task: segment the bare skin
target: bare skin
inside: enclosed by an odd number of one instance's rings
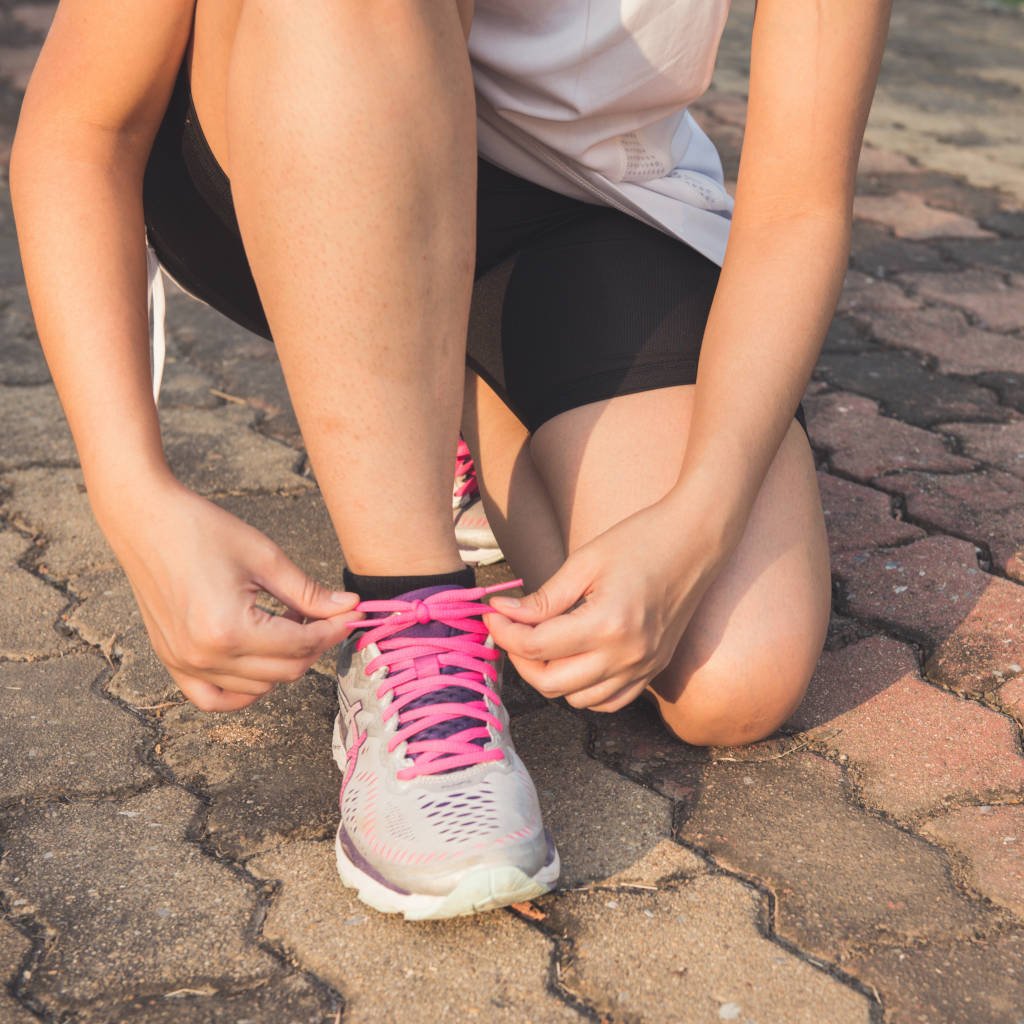
[[[884,39],[887,4],[761,0],[755,28],[749,117],[730,247],[705,338],[698,384],[617,399],[560,415],[530,438],[493,394],[470,378],[463,426],[481,464],[490,514],[503,547],[534,590],[488,618],[494,636],[537,690],[581,706],[612,711],[650,688],[670,729],[694,743],[749,742],[775,729],[799,702],[821,646],[828,612],[828,562],[810,451],[791,415],[816,357],[845,270],[854,167]],[[192,63],[194,97],[210,144],[231,178],[240,225],[315,469],[348,562],[357,571],[379,574],[445,571],[460,565],[450,525],[451,460],[463,398],[463,358],[472,261],[474,148],[471,81],[464,40],[470,12],[451,3],[379,0],[353,12],[324,0],[285,9],[266,0],[199,0]],[[33,306],[100,522],[129,574],[158,652],[190,700],[216,711],[243,706],[296,672],[351,629],[353,595],[328,595],[258,535],[182,489],[166,470],[148,390],[140,201],[141,170],[188,38],[192,3],[164,0],[157,16],[127,16],[113,0],[64,0],[28,94],[12,163],[12,189]],[[254,618],[253,595],[261,587],[279,595],[307,625]],[[46,270],[63,245],[93,267],[59,291]],[[130,47],[134,59],[114,77],[109,52]],[[70,221],[85,224],[88,239],[60,240],[59,230]],[[79,107],[68,112],[68,81],[75,81]],[[83,351],[82,310],[94,328]]]
[[[811,451],[801,427],[793,423],[759,491],[741,539],[695,609],[668,665],[647,688],[668,726],[681,738],[698,745],[741,745],[769,734],[785,721],[800,702],[822,646],[828,621],[831,589],[827,541]],[[470,377],[466,428],[481,455],[481,482],[489,517],[501,544],[532,591],[556,575],[566,556],[637,512],[654,504],[670,490],[685,456],[693,410],[694,386],[668,388],[590,405],[551,420],[532,439],[483,381]],[[570,704],[587,707],[588,694],[566,691],[558,672],[575,671],[574,658],[538,659],[527,636],[514,661],[544,695],[566,695]],[[650,550],[679,549],[686,537],[651,537]],[[625,569],[629,574],[642,572],[643,552],[633,552]],[[498,616],[490,617],[496,636],[511,632]],[[698,531],[692,557],[699,560],[702,533]]]

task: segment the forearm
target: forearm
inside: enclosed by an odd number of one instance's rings
[[[101,519],[129,486],[167,473],[150,383],[144,230],[142,206],[142,161],[137,149],[111,141],[58,138],[27,130],[16,145],[11,164],[12,201],[28,291],[40,340],[75,441],[92,501]]]
[[[726,550],[739,539],[754,500],[790,424],[816,360],[842,285],[848,256],[849,222],[842,210],[734,227],[703,341],[687,447],[678,482],[668,500],[691,504],[696,500],[714,508],[720,544]]]

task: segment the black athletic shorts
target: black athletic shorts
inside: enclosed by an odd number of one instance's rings
[[[531,432],[559,413],[596,401],[656,388],[694,383],[702,339],[720,268],[690,246],[614,209],[573,199],[526,181],[481,159],[479,163],[476,274],[467,347],[467,365],[491,385]],[[186,58],[182,65],[144,175],[144,209],[148,237],[162,265],[181,286],[249,330],[270,339],[270,332],[241,241],[228,179],[205,140],[191,97]],[[796,416],[804,426],[802,407]]]

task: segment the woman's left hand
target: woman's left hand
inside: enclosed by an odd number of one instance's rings
[[[564,696],[572,706],[612,712],[635,700],[657,674],[667,666],[702,595],[718,573],[730,549],[726,542],[680,515],[679,504],[662,502],[640,511],[574,551],[560,569],[537,591],[521,599],[494,597],[486,621],[496,644],[505,649],[521,676],[547,698]]]

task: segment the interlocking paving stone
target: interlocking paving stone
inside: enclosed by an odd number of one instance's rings
[[[1013,274],[1008,282],[1005,275],[988,271],[971,270],[950,273],[905,274],[900,277],[901,282],[909,285],[923,298],[959,308],[977,318],[982,325],[997,331],[1014,331],[1024,327],[1024,278]]]
[[[77,457],[61,406],[52,387],[46,385],[35,387],[0,387],[0,435],[4,440],[0,453],[0,471],[36,465],[67,465],[76,463]]]
[[[610,876],[600,884],[604,887],[635,888],[646,889],[657,887],[675,879],[707,873],[709,866],[705,860],[691,850],[670,839],[663,839],[638,861],[619,872]]]
[[[930,208],[964,214],[977,221],[984,228],[988,226],[980,222],[1003,209],[1006,198],[994,189],[972,187],[959,176],[915,169],[904,172],[897,172],[887,175],[882,191],[887,193],[897,190],[909,189],[918,195]]]
[[[961,237],[978,238],[993,237],[992,233],[980,227],[976,221],[957,213],[941,210],[927,204],[921,196],[907,191],[899,191],[887,196],[856,196],[854,203],[854,215],[859,218],[876,221],[892,229],[896,237],[914,240],[924,240],[941,237]]]
[[[562,864],[561,885],[571,885],[604,878],[622,871],[646,855],[659,841],[671,833],[671,812],[669,802],[651,791],[629,781],[587,756],[584,750],[586,728],[582,719],[555,705],[520,717],[513,722],[513,733],[519,753],[534,779],[546,824],[556,840]]]
[[[210,376],[218,389],[245,403],[261,414],[260,432],[298,448],[303,445],[275,348],[266,340],[250,333],[214,311],[197,303],[180,293],[171,284],[168,297],[168,329],[174,346],[194,365]]]
[[[53,3],[18,3],[11,6],[11,16],[28,30],[41,38],[48,31],[57,5]]]
[[[1024,265],[1024,240],[1014,238],[984,241],[969,239],[942,240],[939,244],[940,250],[948,257],[966,266],[984,266],[1017,273]]]
[[[17,242],[14,237],[6,186],[2,176],[0,176],[0,233],[0,289],[24,289],[24,279]],[[2,121],[4,93],[2,78],[0,75],[0,171],[5,168],[9,150],[10,138]]]
[[[159,398],[160,410],[181,406],[197,408],[219,408],[225,400],[216,394],[213,379],[201,370],[180,358],[168,355],[166,360]]]
[[[858,177],[863,178],[869,178],[879,175],[889,175],[899,173],[915,173],[917,169],[916,165],[909,159],[903,155],[868,145],[864,145],[861,150],[858,163]]]
[[[1024,344],[1020,339],[971,326],[960,311],[935,307],[926,307],[920,310],[866,310],[859,314],[869,323],[874,336],[888,346],[912,350],[937,359],[942,372],[969,375],[990,372],[1024,373]]]
[[[943,423],[942,431],[957,437],[966,455],[1015,475],[1024,478],[1024,419],[1016,419],[1010,422],[997,424],[967,423]]]
[[[140,760],[145,736],[140,723],[95,692],[95,682],[107,666],[94,654],[77,654],[37,662],[0,664],[0,693],[4,703],[3,727],[0,731],[0,763],[4,768],[0,799],[33,796],[62,796],[109,791],[141,784],[153,776]]]
[[[935,245],[925,242],[912,242],[894,238],[890,230],[879,224],[868,221],[855,220],[852,229],[851,265],[872,276],[883,277],[909,270],[945,270],[955,266],[955,262]]]
[[[991,389],[998,394],[1000,402],[1012,407],[1018,411],[1024,412],[1024,376],[1010,373],[990,373],[977,375],[975,379],[979,384]]]
[[[967,881],[977,891],[1024,919],[1024,805],[987,806],[987,805],[958,808],[931,820],[924,825],[922,832],[956,853],[966,866]]]
[[[761,896],[737,880],[724,877],[698,877],[655,892],[583,891],[544,901],[549,926],[569,934],[573,949],[561,974],[562,983],[596,1009],[600,1019],[653,1022],[742,1020],[840,1023],[870,1020],[870,1002],[863,995],[792,955],[762,934],[766,915]],[[637,970],[639,964],[657,965],[651,970]]]
[[[1015,718],[1020,724],[1024,726],[1024,675],[1019,675],[998,689],[995,694],[1002,708]],[[1019,665],[1016,671],[1021,671]]]
[[[10,496],[3,504],[3,512],[15,523],[25,529],[42,535],[47,543],[40,564],[49,575],[62,580],[111,570],[117,568],[117,562],[94,519],[79,470],[34,468],[6,474],[2,481]]]
[[[839,766],[807,753],[800,752],[760,764],[715,764],[710,768],[699,805],[680,828],[680,837],[708,851],[720,865],[764,881],[777,895],[777,932],[802,950],[843,965],[845,959],[864,946],[911,945],[924,940],[968,936],[991,922],[992,914],[960,893],[951,879],[946,855],[928,844],[863,811],[850,801]]]
[[[1019,239],[1024,238],[1024,211],[1018,210],[1003,210],[982,218],[980,222],[983,227],[1009,237]]]
[[[831,464],[837,470],[863,480],[875,478],[887,473],[909,469],[924,469],[950,471],[974,469],[974,463],[948,451],[940,436],[880,414],[876,401],[853,393],[833,392],[808,398],[805,403],[810,436],[814,445],[828,451]]]
[[[217,504],[268,536],[305,572],[323,585],[341,587],[343,561],[339,545],[319,490],[310,489],[299,494],[249,494],[217,498]]]
[[[274,974],[275,961],[249,938],[257,902],[248,886],[229,869],[211,860],[185,839],[187,825],[198,809],[198,802],[177,788],[162,787],[119,802],[58,804],[21,810],[4,822],[5,859],[0,863],[0,888],[26,902],[18,910],[45,922],[47,949],[26,990],[56,1015],[88,1003],[85,1020],[109,1021],[108,1004],[184,988],[237,988]]]
[[[405,922],[401,916],[380,914],[360,902],[338,879],[332,842],[298,842],[252,860],[247,867],[258,877],[282,880],[261,930],[265,939],[284,948],[291,957],[342,993],[345,1000],[345,1024],[398,1020],[417,1022],[476,1019],[541,1024],[551,1021],[578,1021],[587,1019],[552,994],[548,981],[552,951],[550,941],[511,913],[503,911],[439,922]]]
[[[76,595],[80,592],[84,599],[69,616],[68,623],[86,642],[98,648],[111,658],[118,659],[117,667],[105,687],[108,693],[134,707],[142,709],[174,699],[183,699],[174,681],[155,654],[132,591],[124,574],[118,571],[78,579],[71,585]]]
[[[745,124],[747,107],[746,98],[721,91],[712,83],[710,89],[694,103],[694,109],[706,118],[711,118],[727,124],[731,124],[741,127]]]
[[[931,649],[924,674],[960,692],[974,694],[988,692],[1020,672],[1024,661],[1024,588],[981,571],[972,543],[938,535],[895,549],[843,553],[835,557],[832,569],[843,586],[845,604],[852,614],[885,622],[924,638]]]
[[[313,487],[312,481],[295,472],[297,457],[295,450],[262,436],[254,430],[255,411],[229,402],[218,409],[170,408],[161,412],[161,428],[168,460],[177,477],[185,486],[204,494],[244,491],[298,491]]]
[[[995,470],[967,474],[937,474],[912,472],[876,479],[879,486],[903,495],[909,516],[931,527],[958,535],[988,547],[995,565],[1012,578],[1024,581],[1024,506],[1021,501],[1024,490],[1019,477]]]
[[[927,427],[946,421],[964,419],[999,421],[1007,419],[1011,412],[998,404],[995,392],[960,378],[947,377],[930,370],[920,356],[913,353],[876,348],[851,354],[824,352],[814,372],[832,385],[876,399],[884,412],[912,425]]]
[[[870,333],[867,325],[852,314],[836,313],[831,322],[822,347],[823,354],[842,353],[853,353],[882,352],[878,345],[871,340]]]
[[[919,947],[881,948],[864,954],[846,966],[849,971],[878,990],[884,1007],[886,1024],[1019,1024],[1024,995],[1024,931],[1015,930],[1006,934],[950,941],[939,941]]]
[[[15,46],[0,46],[0,77],[5,78],[12,88],[20,92],[24,92],[37,57],[33,50]]]
[[[833,608],[830,618],[824,649],[829,651],[840,649],[856,641],[874,634],[872,628],[859,620],[839,614]]]
[[[644,700],[639,700],[613,714],[589,713],[587,717],[592,735],[592,754],[599,761],[615,771],[640,780],[670,800],[685,802],[692,801],[699,788],[704,769],[709,760],[709,750],[683,743],[667,730],[656,710]]]
[[[842,551],[894,545],[923,537],[925,532],[918,527],[894,517],[891,508],[891,500],[888,494],[819,471],[817,476],[831,553],[835,554]]]
[[[1024,765],[1014,724],[1004,716],[928,685],[918,675],[916,656],[910,647],[888,638],[872,637],[822,656],[806,696],[789,724],[823,740],[827,746],[850,757],[864,802],[898,818],[909,819],[950,802],[1008,797],[1024,789]]]
[[[331,755],[332,728],[336,704],[331,682],[308,675],[297,683],[285,684],[246,709],[230,715],[204,713],[189,703],[167,710],[162,717],[162,757],[181,781],[203,790],[210,802],[206,823],[209,840],[219,855],[242,859],[289,838],[311,839],[333,834],[337,823],[340,776]]]
[[[17,565],[17,561],[30,549],[31,543],[13,532],[0,532],[0,657],[13,658],[29,658],[53,655],[69,649],[72,645],[70,640],[58,632],[55,627],[59,616],[68,601],[65,597]]]
[[[6,1024],[34,1024],[39,1019],[19,1005],[7,991],[7,985],[16,979],[31,945],[28,939],[5,921],[0,920],[0,1019]]]
[[[50,383],[50,375],[34,330],[31,315],[19,289],[0,287],[0,383],[7,385],[42,385]]]
[[[877,279],[854,269],[847,272],[841,296],[837,305],[837,312],[855,314],[859,311],[885,309],[902,309],[907,310],[919,308],[921,303],[907,295],[903,288],[891,282]]]
[[[160,1000],[139,1001],[136,1005],[112,1007],[104,1024],[112,1020],[120,1022],[138,1021],[147,1024],[329,1024],[337,1019],[340,1001],[299,975],[279,975],[262,979],[258,987],[240,992],[219,992],[212,986],[199,986],[195,995],[186,990],[166,995]]]

